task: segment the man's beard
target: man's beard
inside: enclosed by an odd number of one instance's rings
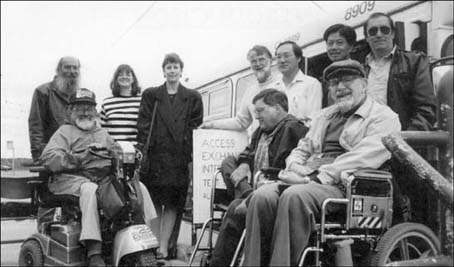
[[[86,131],[91,130],[95,127],[96,122],[95,118],[77,118],[75,121],[75,125],[82,130]]]
[[[257,79],[260,82],[258,83],[262,83],[265,82],[268,78],[270,74],[270,73],[265,70],[266,69],[263,69],[255,71],[255,75]]]
[[[57,75],[55,78],[55,83],[58,90],[62,92],[69,93],[73,92],[79,88],[79,77],[64,77],[60,75]]]
[[[354,99],[351,95],[347,97],[349,98],[343,99],[341,100],[337,103],[336,104],[338,108],[341,113],[345,113],[351,110],[354,106]]]

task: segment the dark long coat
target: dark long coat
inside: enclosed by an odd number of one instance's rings
[[[146,143],[155,103],[158,105],[149,146],[148,148],[142,148],[142,152],[149,154],[149,173],[142,178],[142,182],[147,186],[159,185],[178,186],[188,186],[189,182],[188,173],[188,164],[192,159],[192,130],[198,127],[203,122],[203,107],[201,95],[197,91],[186,88],[180,84],[176,95],[173,104],[171,104],[165,82],[162,86],[146,89],[143,93],[137,122],[139,147],[143,147]]]

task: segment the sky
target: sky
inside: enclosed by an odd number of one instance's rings
[[[164,82],[161,66],[165,53],[177,52],[185,63],[182,81],[185,86],[193,88],[248,66],[245,53],[255,44],[263,44],[273,51],[275,43],[292,35],[303,22],[315,19],[322,13],[334,10],[343,3],[322,1],[274,2],[203,2],[117,1],[107,2],[96,1],[64,2],[48,1],[30,2],[1,1],[1,157],[12,157],[12,150],[7,149],[6,141],[13,141],[16,157],[30,157],[27,121],[32,95],[35,88],[53,78],[58,60],[63,56],[75,56],[81,60],[81,86],[94,91],[97,96],[98,103],[111,93],[109,86],[114,71],[119,64],[127,63],[133,66],[142,89],[159,85]]]

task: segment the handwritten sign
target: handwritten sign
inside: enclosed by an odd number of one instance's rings
[[[211,185],[212,179],[216,171],[221,165],[222,161],[227,157],[231,155],[236,156],[242,152],[246,147],[248,143],[248,137],[246,132],[242,132],[222,130],[212,130],[198,129],[193,131],[193,223],[203,223],[209,218],[210,214]],[[216,188],[225,188],[222,178],[219,174],[216,181]]]

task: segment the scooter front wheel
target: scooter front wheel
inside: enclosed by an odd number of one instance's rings
[[[155,253],[151,250],[145,250],[147,251],[143,251],[125,256],[120,262],[119,266],[125,267],[128,266],[158,266],[158,263],[156,259]]]

